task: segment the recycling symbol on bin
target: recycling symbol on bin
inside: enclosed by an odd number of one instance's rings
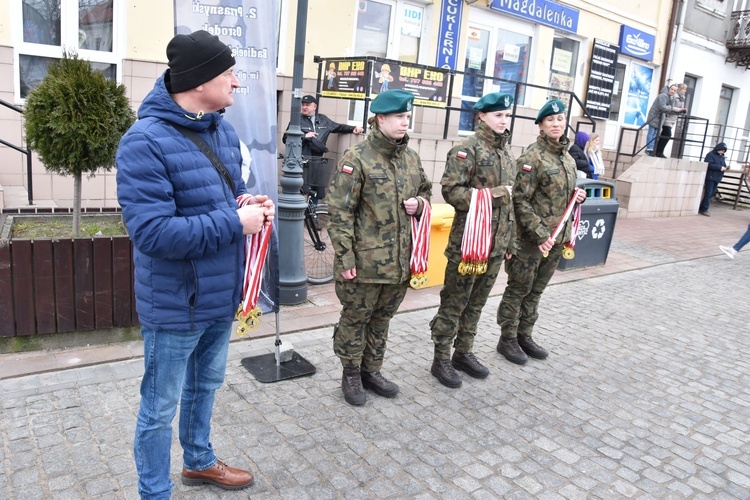
[[[598,219],[594,225],[591,231],[593,239],[598,239],[602,238],[606,230],[605,223],[604,219]]]

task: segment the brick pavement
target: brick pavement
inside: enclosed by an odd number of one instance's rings
[[[340,365],[332,353],[329,327],[285,335],[283,339],[318,368],[315,376],[262,385],[240,366],[241,358],[268,351],[268,338],[232,343],[225,387],[218,391],[212,440],[221,457],[233,465],[250,467],[256,474],[256,485],[242,492],[226,492],[213,487],[189,488],[176,484],[176,498],[750,498],[750,345],[747,298],[750,287],[750,253],[742,253],[733,261],[720,254],[674,259],[675,251],[687,256],[705,245],[736,241],[743,229],[739,222],[748,215],[731,212],[725,217],[737,218],[717,235],[718,219],[692,218],[692,246],[665,230],[663,247],[656,237],[639,242],[635,234],[617,250],[654,264],[627,272],[556,282],[544,294],[536,338],[552,351],[549,359],[519,367],[504,361],[494,350],[498,334],[493,317],[500,297],[492,296],[482,316],[476,352],[492,371],[487,380],[466,379],[461,390],[441,387],[429,374],[432,350],[427,324],[436,311],[434,306],[409,311],[394,318],[384,372],[401,386],[401,394],[391,401],[369,394],[366,406],[358,408],[344,404],[340,389]],[[142,360],[132,359],[67,370],[39,373],[0,381],[2,396],[0,426],[0,498],[137,498],[131,447]],[[179,478],[180,454],[176,439],[171,461],[175,480]],[[706,221],[713,236],[699,234]],[[658,221],[663,229],[676,222]]]

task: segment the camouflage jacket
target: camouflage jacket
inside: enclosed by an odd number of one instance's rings
[[[393,284],[400,283],[410,279],[411,235],[411,216],[406,214],[403,203],[408,198],[420,196],[429,201],[431,194],[431,183],[423,171],[420,158],[415,151],[407,147],[409,136],[397,143],[384,136],[378,129],[374,129],[365,140],[348,149],[338,164],[332,180],[328,201],[330,218],[329,234],[335,250],[334,275],[339,280],[343,271],[356,267],[355,282]],[[416,216],[421,216],[423,207],[421,202]]]
[[[516,176],[516,160],[507,144],[511,133],[507,130],[501,135],[494,133],[484,122],[480,122],[475,134],[465,139],[448,152],[446,165],[441,181],[443,198],[456,210],[445,254],[449,260],[460,260],[462,240],[473,188],[492,188],[493,202],[492,230],[494,238],[491,256],[502,255],[512,250],[515,235],[513,203],[510,195],[505,187],[514,183]]]
[[[575,162],[568,152],[569,139],[565,136],[561,137],[559,142],[552,141],[543,135],[539,135],[535,143],[531,144],[517,160],[518,172],[513,191],[513,198],[518,231],[519,242],[538,246],[550,237],[563,214],[576,186],[577,178]],[[561,243],[570,237],[571,223],[569,218],[565,228],[556,239],[556,243]]]

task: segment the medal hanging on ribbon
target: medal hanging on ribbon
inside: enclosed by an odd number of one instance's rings
[[[573,222],[571,230],[571,235],[569,241],[565,242],[564,247],[562,253],[562,258],[569,260],[575,257],[574,247],[576,242],[581,218],[581,205],[576,205],[573,211]]]
[[[411,275],[410,282],[410,286],[415,289],[419,289],[426,286],[428,279],[426,275],[427,269],[430,239],[431,217],[431,207],[428,201],[421,197],[417,198],[422,201],[423,207],[421,216],[418,221],[417,216],[412,216],[411,221],[411,228],[412,250],[410,260],[410,269]]]
[[[492,194],[490,188],[472,189],[471,201],[464,229],[461,248],[462,260],[458,267],[459,273],[463,275],[479,275],[486,272],[490,253],[492,246]]]
[[[235,316],[240,323],[237,329],[238,336],[243,337],[250,331],[259,327],[262,311],[257,305],[260,292],[262,279],[272,227],[264,225],[261,231],[255,234],[245,236],[245,271],[243,281],[242,301]],[[253,196],[246,194],[239,197],[237,201],[240,206],[250,204]]]
[[[574,188],[573,193],[570,199],[563,215],[557,224],[551,236],[552,239],[555,240],[564,227],[567,220],[570,216],[574,209],[576,205],[577,194],[578,192],[578,188]],[[549,251],[541,252],[545,258],[549,255]],[[580,218],[580,212],[579,215]]]

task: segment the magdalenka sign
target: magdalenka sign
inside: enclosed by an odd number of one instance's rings
[[[493,0],[490,4],[491,9],[507,13],[541,24],[572,33],[577,33],[577,27],[579,15],[579,11],[575,9],[553,2],[546,0]]]

